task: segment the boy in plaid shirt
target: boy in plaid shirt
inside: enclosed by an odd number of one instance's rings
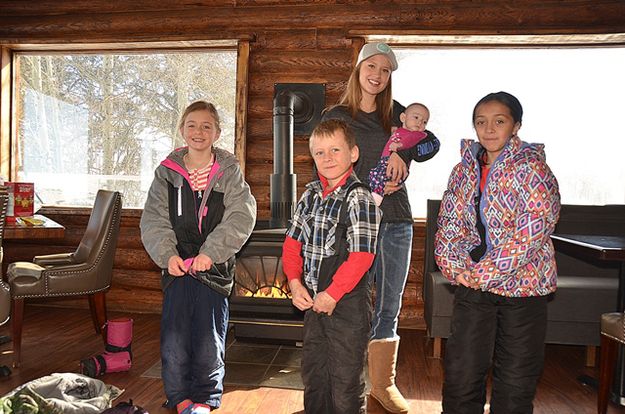
[[[370,289],[365,275],[373,263],[381,214],[367,188],[362,185],[352,170],[353,163],[357,161],[359,154],[354,135],[345,122],[336,118],[320,123],[311,134],[309,146],[320,179],[310,183],[299,201],[283,246],[283,269],[289,281],[293,305],[305,312],[302,366],[302,377],[304,385],[304,404],[306,413],[338,413],[345,414],[366,412],[364,369],[365,354],[370,332]],[[341,242],[339,227],[339,212],[345,203],[345,218],[346,260],[338,258]]]

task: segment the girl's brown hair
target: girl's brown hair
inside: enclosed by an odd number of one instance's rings
[[[203,110],[207,110],[213,117],[215,121],[216,127],[219,132],[221,131],[220,124],[220,120],[218,112],[213,104],[205,101],[196,101],[187,106],[180,119],[179,124],[179,129],[183,128],[186,117],[191,113],[197,111]]]
[[[348,81],[346,89],[340,99],[338,105],[347,107],[353,119],[355,118],[360,107],[360,102],[362,98],[362,93],[359,81],[360,69],[364,61],[354,67]],[[386,132],[390,133],[392,125],[392,111],[393,107],[392,92],[392,77],[390,77],[387,87],[375,97],[376,105],[376,110],[380,117],[383,127]]]

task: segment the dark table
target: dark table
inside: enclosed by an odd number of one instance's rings
[[[573,256],[594,260],[611,261],[620,262],[619,281],[617,296],[617,311],[622,313],[625,309],[625,236],[580,235],[568,234],[554,234],[550,236],[556,250]],[[621,348],[619,351],[615,373],[615,377],[612,400],[621,405],[625,405],[625,359]]]
[[[26,240],[61,239],[64,237],[65,227],[49,218],[39,214],[33,215],[33,217],[43,222],[39,225],[33,225],[25,224],[15,220],[7,220],[4,226],[4,233],[3,238],[6,240]]]

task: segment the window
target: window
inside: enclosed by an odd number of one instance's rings
[[[524,108],[523,125],[518,135],[526,142],[544,143],[548,162],[559,182],[562,202],[568,204],[625,204],[625,142],[620,124],[623,110],[622,99],[625,94],[625,83],[622,79],[625,68],[625,47],[609,45],[586,47],[477,47],[457,46],[453,48],[429,45],[425,47],[394,46],[399,60],[399,68],[393,75],[394,98],[405,105],[415,101],[422,102],[430,108],[431,115],[428,127],[441,140],[441,150],[435,158],[424,163],[412,163],[407,184],[414,217],[424,217],[427,198],[441,198],[452,168],[460,159],[460,138],[476,138],[470,119],[475,102],[488,93],[504,90],[518,97]]]
[[[98,188],[122,191],[124,197],[124,207],[142,208],[156,167],[172,149],[184,145],[177,128],[179,116],[190,102],[201,99],[214,103],[220,113],[222,132],[217,145],[234,152],[234,142],[237,69],[237,49],[205,49],[186,51],[134,51],[130,53],[54,53],[18,52],[15,56],[15,135],[13,167],[16,181],[33,182],[40,202],[47,205],[91,206]]]

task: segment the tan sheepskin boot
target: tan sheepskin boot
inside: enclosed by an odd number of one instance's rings
[[[409,410],[409,405],[395,385],[396,368],[396,364],[399,342],[399,338],[393,339],[378,339],[370,341],[368,347],[368,367],[369,377],[371,385],[370,396],[376,399],[382,406],[386,410],[391,413],[407,413]]]

